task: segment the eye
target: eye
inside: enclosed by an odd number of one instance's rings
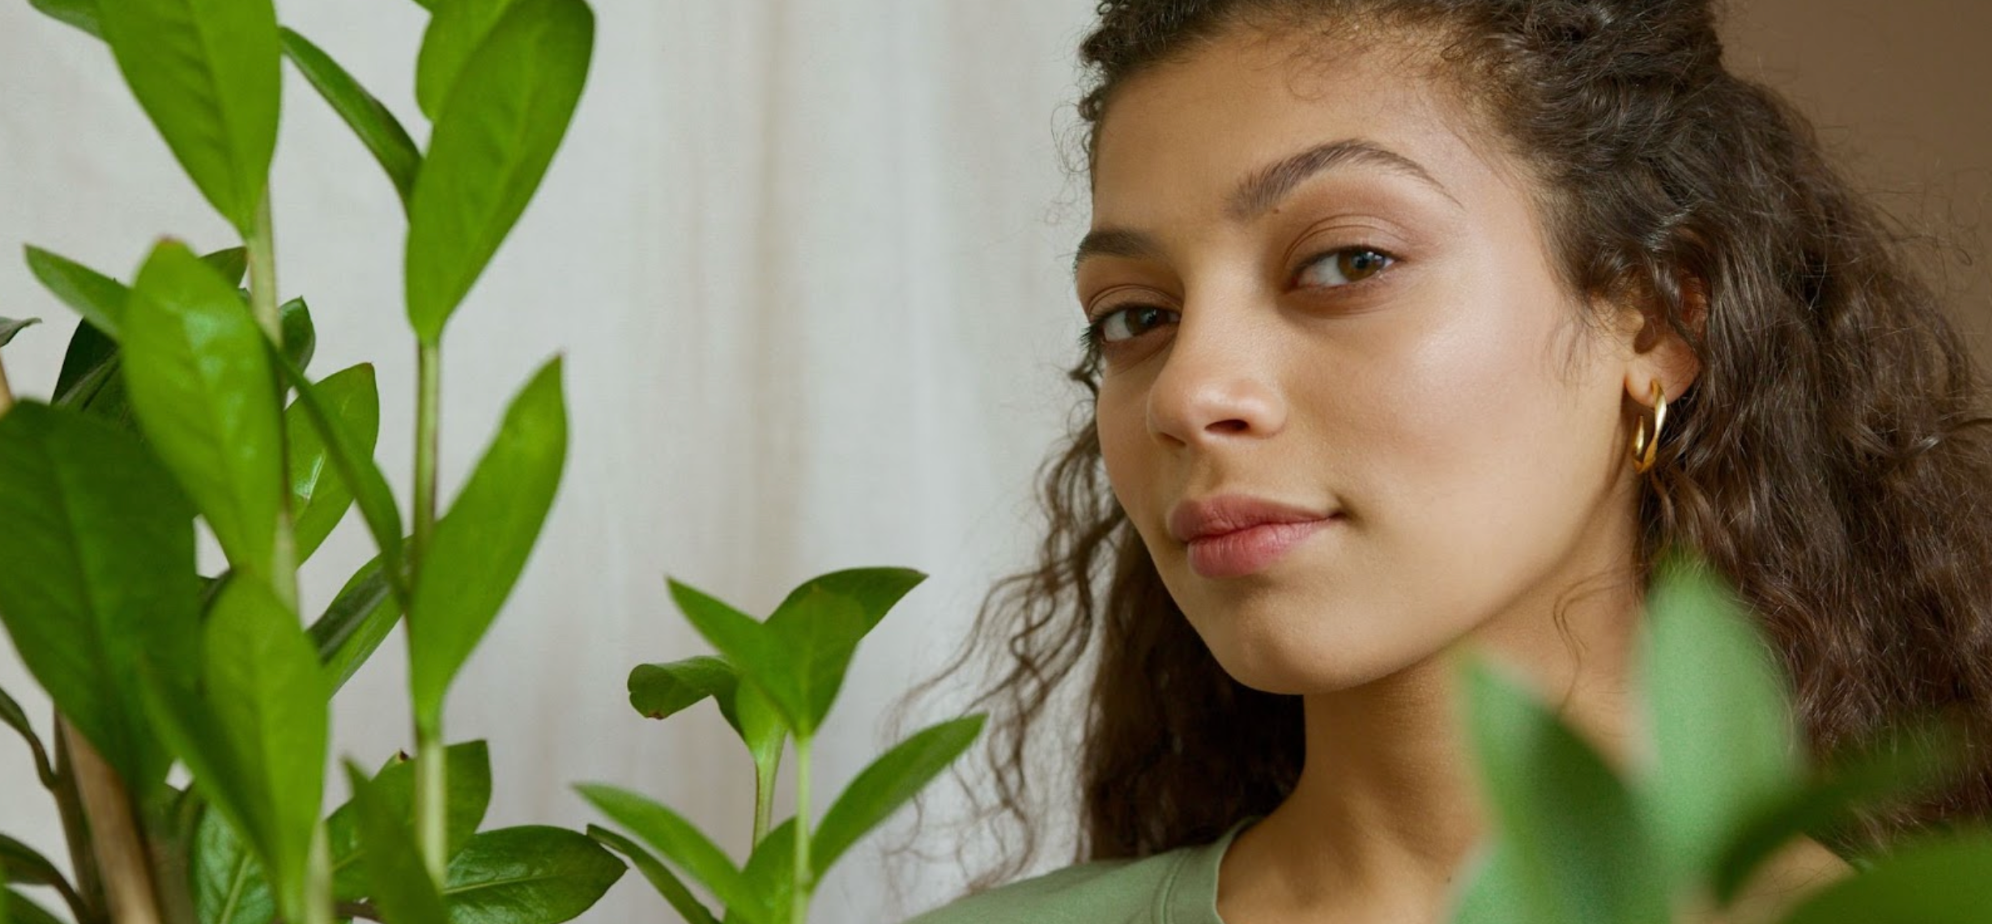
[[[1095,344],[1111,344],[1129,340],[1176,320],[1177,312],[1151,305],[1130,305],[1107,312],[1095,319],[1089,326],[1089,337]]]
[[[1296,277],[1297,284],[1321,287],[1335,287],[1360,282],[1373,276],[1397,262],[1397,258],[1379,250],[1367,247],[1350,247],[1322,254],[1304,264]]]

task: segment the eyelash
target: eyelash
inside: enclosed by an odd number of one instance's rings
[[[1118,306],[1087,322],[1082,329],[1079,340],[1081,348],[1086,352],[1089,362],[1097,362],[1111,343],[1105,339],[1104,329],[1110,320],[1126,312],[1147,309],[1173,314],[1172,310],[1149,304],[1131,303]],[[1318,254],[1302,262],[1292,277],[1297,278],[1307,271],[1333,258],[1355,255],[1374,255],[1382,258],[1385,263],[1363,278],[1330,286],[1318,286],[1313,288],[1343,288],[1364,283],[1397,263],[1399,258],[1387,251],[1366,245],[1337,248]],[[1137,338],[1143,334],[1134,334],[1116,343]]]

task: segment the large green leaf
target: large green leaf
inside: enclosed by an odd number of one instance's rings
[[[406,592],[400,585],[403,566],[404,533],[395,499],[371,453],[362,444],[358,435],[349,433],[331,406],[318,392],[295,363],[282,356],[275,356],[275,362],[285,381],[297,392],[296,406],[303,409],[305,419],[316,431],[327,452],[328,460],[343,482],[353,490],[357,504],[381,554],[384,571],[399,597]]]
[[[321,616],[308,630],[336,690],[350,679],[380,645],[399,621],[400,610],[378,555],[353,575]]]
[[[561,360],[548,362],[513,400],[494,439],[449,510],[437,524],[417,580],[409,610],[410,682],[417,718],[438,716],[449,684],[491,624],[523,569],[556,493],[564,463],[567,441],[567,423],[561,380]]]
[[[39,323],[40,318],[13,319],[0,317],[0,347],[4,347],[11,342],[15,335],[27,327]]]
[[[1529,907],[1523,919],[1541,924],[1667,924],[1670,902],[1659,863],[1630,793],[1592,748],[1536,701],[1526,689],[1475,660],[1466,673],[1471,738],[1500,838],[1510,845]]]
[[[202,924],[268,924],[276,913],[275,897],[251,846],[224,820],[221,812],[209,811],[203,814],[195,833],[192,858],[193,891],[197,915]]]
[[[596,842],[578,832],[550,826],[522,826],[477,833],[449,863],[443,897],[451,924],[558,924],[572,919],[589,909],[622,875],[627,867]]]
[[[453,85],[474,52],[482,45],[505,12],[514,5],[515,0],[450,0],[436,10],[425,30],[417,64],[416,98],[423,115],[433,121],[437,118]]]
[[[980,735],[987,716],[977,714],[934,725],[913,735],[878,758],[852,781],[826,812],[811,842],[812,875],[819,879],[851,845],[890,816],[958,758]]]
[[[696,898],[678,876],[652,854],[633,842],[612,831],[590,824],[586,830],[589,836],[628,858],[687,924],[720,924],[719,920]]]
[[[1974,830],[1902,847],[1864,874],[1841,879],[1807,900],[1781,921],[1787,924],[1982,924],[1992,906],[1992,832]]]
[[[751,909],[750,924],[770,924],[759,915],[760,902],[746,877],[718,847],[692,824],[670,809],[644,796],[611,785],[583,784],[575,788],[599,810],[662,854],[664,858],[707,889],[726,907],[738,910]]]
[[[63,303],[80,314],[87,322],[114,339],[118,335],[125,308],[128,290],[122,283],[67,258],[33,246],[25,246],[26,261],[31,271],[42,284]]]
[[[491,795],[491,778],[487,743],[481,740],[452,744],[444,750],[448,786],[445,802],[445,854],[453,858],[471,841],[488,808]],[[345,901],[368,896],[369,876],[362,841],[357,803],[350,801],[329,816],[327,830],[335,878],[334,895]],[[375,799],[406,824],[413,824],[415,794],[414,762],[401,757],[387,764],[371,781]]]
[[[0,562],[0,615],[24,664],[57,706],[138,793],[163,780],[171,758],[145,722],[138,666],[149,656],[165,671],[193,673],[198,620],[192,511],[176,485],[136,438],[106,423],[25,400],[0,418],[0,524]]]
[[[448,924],[442,898],[422,863],[406,817],[374,792],[372,785],[359,768],[348,762],[347,771],[353,790],[354,815],[363,849],[369,858],[367,891],[385,920],[394,924]]]
[[[1782,679],[1772,655],[1749,623],[1745,609],[1715,577],[1685,560],[1673,559],[1662,566],[1650,600],[1644,667],[1649,719],[1655,734],[1657,760],[1646,786],[1648,816],[1674,888],[1707,878],[1737,819],[1751,808],[1795,788],[1800,775],[1799,746]]]
[[[298,562],[306,561],[317,550],[353,504],[353,492],[331,463],[323,437],[310,425],[306,411],[295,403],[286,412],[291,502]],[[317,384],[317,391],[330,413],[368,456],[372,455],[378,438],[380,407],[373,366],[364,362],[335,373]]]
[[[274,558],[284,477],[280,437],[281,415],[264,336],[234,288],[179,243],[161,242],[141,271],[127,307],[121,341],[125,375],[134,409],[147,437],[199,508],[235,568],[273,585],[281,579]]]
[[[467,60],[442,102],[426,161],[418,175],[410,209],[406,256],[406,303],[413,329],[423,343],[438,343],[449,316],[463,300],[533,196],[567,128],[586,78],[593,43],[594,15],[583,0],[519,0],[506,11]],[[444,4],[437,19],[450,14],[459,4]]]
[[[410,201],[422,158],[414,142],[393,114],[331,57],[299,34],[286,28],[280,31],[283,52],[353,131],[388,175],[395,187],[405,209]]]
[[[263,199],[277,138],[280,70],[276,16],[271,0],[121,0],[99,7],[100,24],[129,86],[187,173],[212,205],[247,238],[254,232],[256,212]]]
[[[54,19],[64,22],[98,38],[102,37],[96,0],[29,0],[31,6]]]

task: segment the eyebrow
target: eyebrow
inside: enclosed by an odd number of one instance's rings
[[[1226,215],[1240,224],[1258,218],[1289,195],[1297,187],[1320,172],[1346,164],[1364,164],[1383,168],[1421,181],[1458,205],[1458,200],[1416,161],[1369,141],[1360,139],[1346,139],[1315,145],[1247,175],[1228,198]],[[1151,235],[1129,229],[1108,227],[1092,231],[1083,238],[1074,256],[1074,271],[1085,260],[1099,255],[1140,259],[1156,256],[1162,249]]]

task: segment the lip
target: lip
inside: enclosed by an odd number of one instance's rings
[[[1340,519],[1339,511],[1310,509],[1243,495],[1226,495],[1179,503],[1167,517],[1170,535],[1188,546],[1190,568],[1205,578],[1237,577],[1255,573],[1271,566],[1293,548]]]

